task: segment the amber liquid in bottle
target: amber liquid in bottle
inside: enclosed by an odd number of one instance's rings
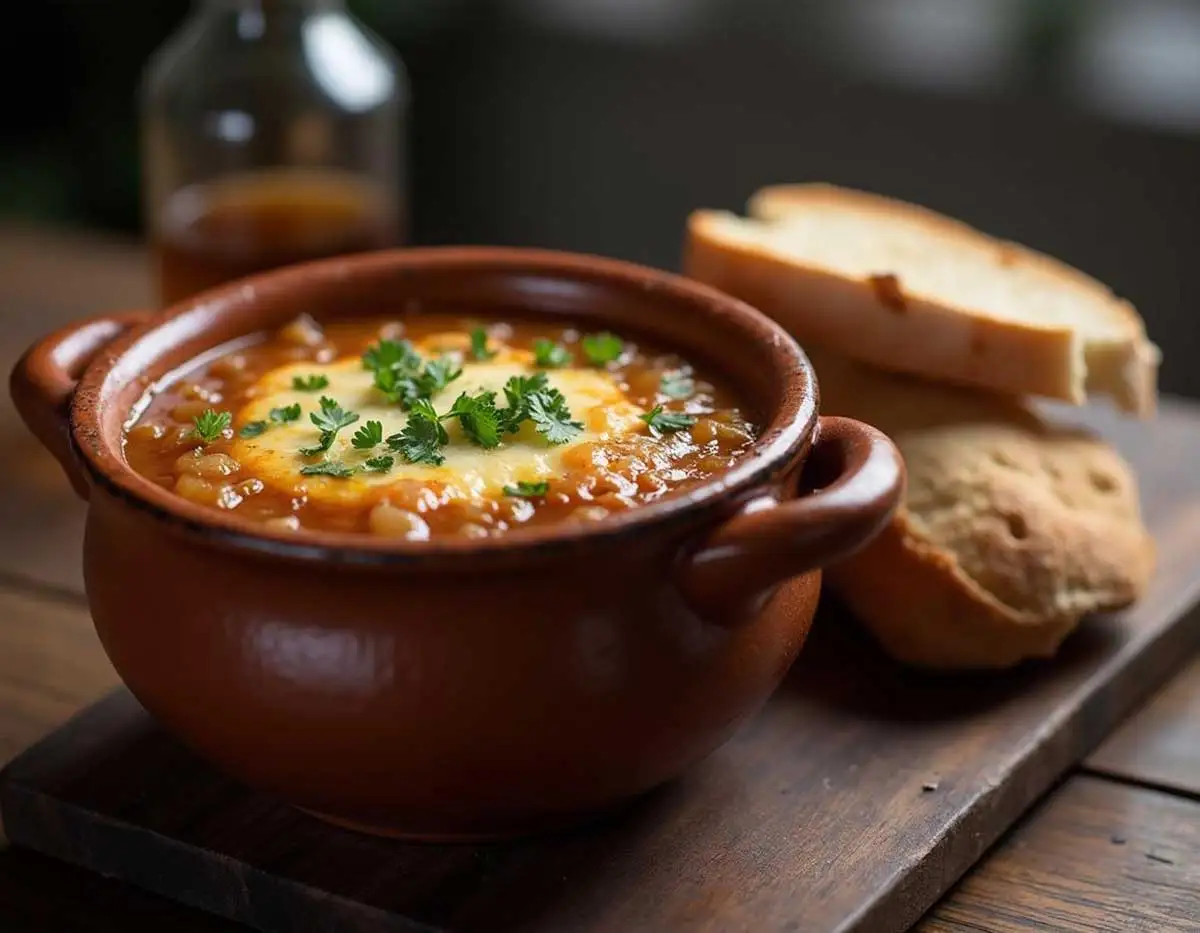
[[[350,173],[291,169],[273,169],[222,177],[217,181],[189,186],[171,195],[154,227],[151,243],[162,305],[168,305],[223,282],[292,263],[397,245],[402,241],[394,195]]]

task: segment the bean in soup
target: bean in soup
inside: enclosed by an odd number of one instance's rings
[[[125,436],[125,456],[137,473],[195,503],[236,513],[273,530],[354,532],[407,540],[498,535],[557,522],[592,523],[704,482],[728,469],[755,440],[755,430],[726,389],[680,357],[606,333],[586,333],[538,322],[476,322],[445,314],[422,314],[400,322],[360,321],[321,325],[306,316],[202,366],[152,397]]]

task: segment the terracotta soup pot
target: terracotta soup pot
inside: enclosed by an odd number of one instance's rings
[[[802,350],[778,325],[733,297],[668,273],[595,257],[516,249],[440,248],[374,253],[292,267],[223,286],[158,313],[106,315],[58,331],[30,349],[12,374],[12,394],[24,420],[58,459],[89,507],[83,553],[87,594],[98,634],[116,670],[145,708],[193,749],[235,778],[342,826],[432,840],[505,837],[577,821],[667,781],[722,744],[771,695],[806,639],[818,597],[821,567],[863,545],[885,524],[901,497],[905,471],[887,438],[856,421],[818,417],[818,386]],[[133,472],[123,456],[122,429],[146,394],[206,352],[308,313],[317,319],[418,314],[441,305],[485,318],[529,314],[646,337],[724,375],[763,427],[760,439],[728,472],[702,485],[585,526],[560,523],[489,538],[398,542],[345,533],[273,531],[185,500]]]

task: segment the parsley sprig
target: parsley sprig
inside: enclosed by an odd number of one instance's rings
[[[258,420],[246,423],[238,432],[240,437],[248,439],[260,436],[267,431],[271,424],[282,424],[298,420],[302,413],[300,404],[297,403],[289,406],[272,408],[268,414],[269,421]]]
[[[441,420],[457,419],[465,435],[475,444],[487,450],[499,446],[502,427],[501,413],[496,409],[496,393],[491,391],[481,391],[472,396],[465,392],[457,398],[448,412],[441,416]]]
[[[598,334],[587,335],[582,338],[581,343],[584,354],[590,363],[597,366],[603,366],[618,359],[624,350],[624,344],[621,339],[608,332],[603,332]]]
[[[370,450],[383,442],[383,435],[382,422],[375,420],[369,420],[356,431],[352,438],[353,447],[360,450]]]
[[[318,463],[305,465],[299,470],[302,475],[323,475],[338,478],[348,478],[357,472],[355,467],[344,464],[339,461],[326,460]]]
[[[532,345],[535,359],[535,365],[541,368],[557,368],[565,366],[571,362],[571,354],[563,345],[544,338],[537,338]]]
[[[292,380],[292,386],[294,390],[310,392],[321,390],[328,387],[329,382],[327,377],[322,374],[310,374],[305,376],[295,376]]]
[[[470,335],[471,348],[473,358],[477,361],[486,361],[496,357],[497,351],[488,349],[488,336],[487,331],[483,328],[475,328]]]
[[[369,348],[362,356],[363,367],[372,372],[375,387],[391,402],[409,410],[415,401],[432,397],[461,375],[463,370],[453,358],[443,356],[425,362],[409,342],[384,339]]]
[[[502,488],[505,496],[527,498],[540,497],[549,493],[549,481],[531,482],[522,480],[513,485],[507,485]]]
[[[207,444],[222,438],[232,422],[232,416],[230,412],[207,409],[193,419],[193,433]]]
[[[565,397],[557,388],[548,387],[528,397],[527,408],[529,417],[534,423],[537,429],[550,444],[557,445],[565,443],[571,440],[583,431],[583,424],[572,419]]]
[[[531,420],[537,429],[549,443],[555,445],[566,443],[583,431],[583,423],[573,420],[565,398],[559,390],[549,385],[547,375],[542,371],[529,376],[513,376],[503,387],[509,407],[500,411],[501,423],[507,432],[516,433],[525,420]]]
[[[305,456],[313,456],[330,449],[339,431],[359,421],[358,413],[344,410],[337,401],[326,396],[322,396],[319,401],[320,411],[310,413],[310,420],[320,431],[319,443],[315,446],[300,449],[300,453]]]
[[[685,400],[691,397],[695,392],[695,381],[687,370],[675,370],[664,373],[661,377],[659,391],[668,398],[679,400]]]
[[[407,462],[415,464],[441,465],[444,461],[439,449],[449,443],[448,434],[431,402],[426,399],[420,399],[412,405],[405,428],[397,434],[389,436],[386,442],[389,448],[402,456]]]
[[[693,426],[697,419],[693,416],[679,412],[669,412],[664,410],[662,406],[655,406],[652,410],[640,416],[640,420],[644,421],[654,434],[671,433]]]

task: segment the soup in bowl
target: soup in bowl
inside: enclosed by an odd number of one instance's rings
[[[641,506],[723,474],[752,444],[758,430],[729,388],[679,355],[609,332],[587,333],[560,322],[462,316],[442,312],[401,319],[320,323],[305,315],[205,362],[151,396],[125,434],[124,453],[133,470],[185,498],[275,529],[361,532],[392,540],[480,538],[561,523],[588,524]]]
[[[734,298],[674,275],[611,260],[531,250],[447,248],[385,252],[312,263],[238,281],[154,314],[105,315],[52,334],[29,350],[13,372],[12,393],[25,420],[57,457],[89,507],[83,557],[88,600],[99,636],[120,677],[144,706],[183,741],[233,777],[339,825],[419,839],[497,838],[575,822],[661,784],[719,747],[777,686],[806,639],[819,592],[820,567],[862,546],[885,524],[903,492],[903,465],[890,441],[859,422],[818,417],[818,388],[801,348],[773,322]]]

